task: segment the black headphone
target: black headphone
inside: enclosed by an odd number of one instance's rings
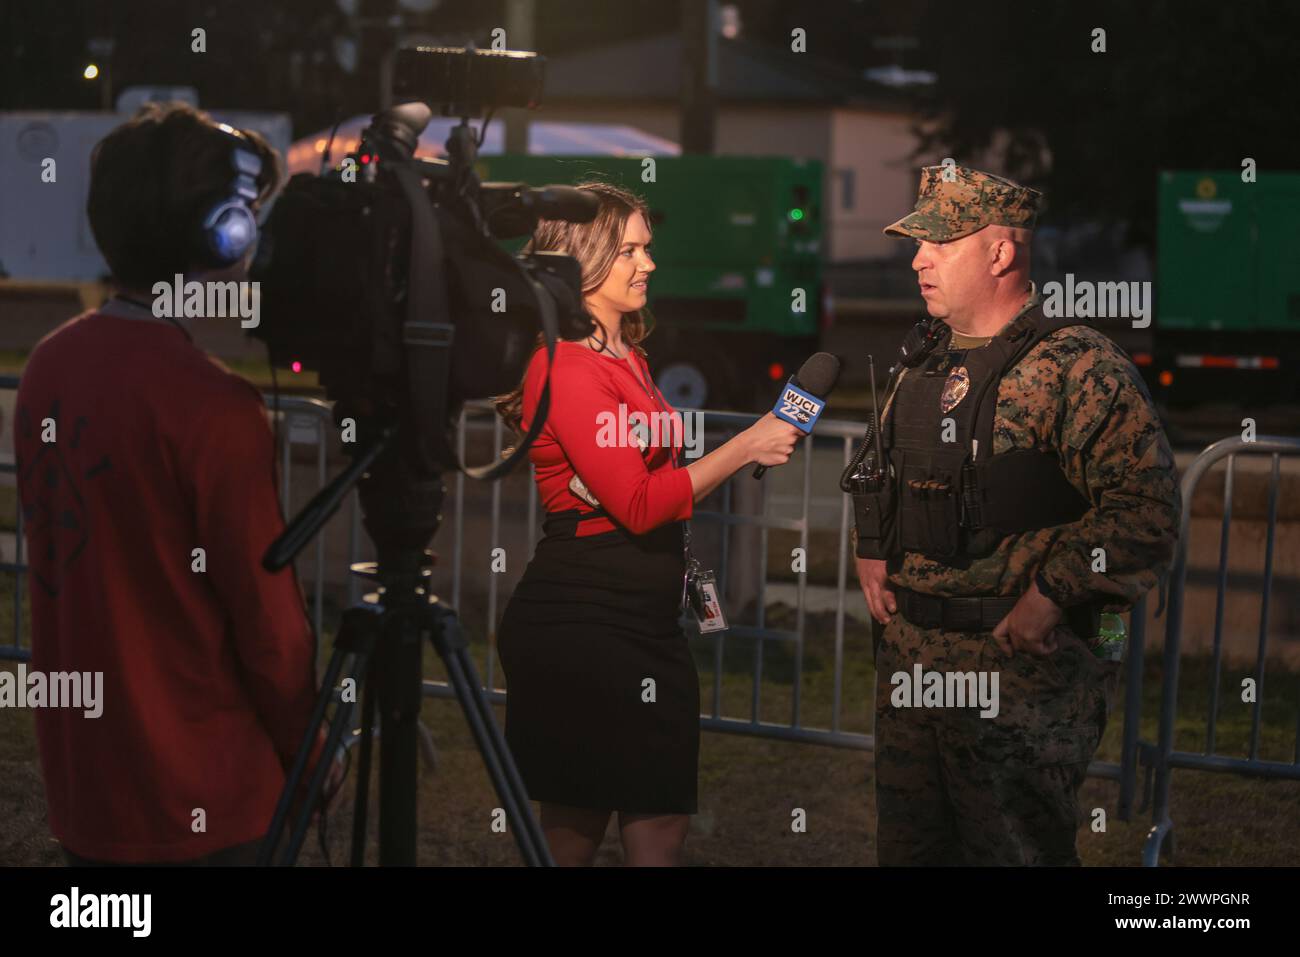
[[[233,176],[219,198],[201,208],[184,228],[182,239],[185,245],[188,262],[203,268],[222,268],[240,261],[255,244],[258,234],[257,220],[251,205],[259,195],[257,180],[262,170],[262,161],[241,132],[225,124],[217,124],[212,127],[231,142],[230,161]],[[163,194],[164,208],[171,203],[172,158],[169,150],[166,156],[166,182]]]

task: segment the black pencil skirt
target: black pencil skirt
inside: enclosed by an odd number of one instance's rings
[[[622,529],[583,538],[573,537],[576,513],[561,513],[546,519],[545,534],[508,604],[498,631],[498,649],[507,683],[506,738],[532,800],[576,807],[644,814],[696,813],[700,702],[698,673],[678,621],[684,564],[681,524],[673,523],[639,536]]]

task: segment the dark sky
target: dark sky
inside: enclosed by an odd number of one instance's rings
[[[382,40],[382,29],[360,27],[332,0],[7,0],[0,10],[0,109],[98,109],[99,86],[80,77],[89,59],[88,41],[95,36],[113,37],[112,77],[115,90],[134,84],[180,84],[198,87],[202,106],[290,111],[297,131],[325,126],[338,106],[354,112],[370,111],[377,82],[375,63]],[[792,25],[808,30],[810,53],[860,66],[892,60],[897,54],[873,46],[872,37],[909,30],[916,6],[903,3],[884,5],[835,0],[806,4],[761,0],[743,0],[738,5],[746,38],[787,43]],[[537,49],[548,54],[677,30],[679,13],[676,2],[637,3],[602,0],[538,0]],[[407,25],[439,42],[488,44],[493,27],[505,25],[503,0],[440,0],[431,14],[407,15]],[[336,43],[359,39],[357,72],[345,72],[336,58]],[[393,0],[355,0],[359,12],[373,21],[395,8]],[[207,31],[207,52],[190,51],[190,32],[198,26]]]
[[[806,29],[810,55],[856,71],[889,63],[935,71],[939,82],[914,94],[917,114],[934,120],[943,155],[970,156],[1001,130],[1012,134],[1001,171],[1049,190],[1057,199],[1053,215],[1107,216],[1150,225],[1156,172],[1170,168],[1238,168],[1243,157],[1254,157],[1262,170],[1300,168],[1300,111],[1297,107],[1295,37],[1300,35],[1300,3],[1277,0],[1226,3],[1219,0],[1110,0],[1088,4],[1065,0],[899,0],[895,2],[738,0],[743,38],[787,50],[792,27]],[[99,109],[100,85],[81,78],[92,36],[115,39],[111,70],[116,91],[134,83],[196,86],[205,107],[289,112],[296,134],[327,127],[334,118],[377,110],[378,59],[389,40],[382,25],[396,0],[349,0],[363,22],[342,12],[338,0],[6,0],[0,8],[0,109]],[[627,0],[537,0],[537,50],[549,55],[678,30],[679,2],[644,3]],[[434,43],[488,45],[492,28],[504,25],[504,0],[439,0],[431,14],[407,15],[407,27]],[[358,62],[351,72],[341,64],[337,50],[353,42]],[[1104,27],[1108,46],[1103,54],[1090,49],[1091,31]],[[207,52],[191,52],[191,30],[207,30]]]

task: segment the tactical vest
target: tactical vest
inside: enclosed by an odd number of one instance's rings
[[[967,568],[972,559],[990,554],[1005,536],[1076,521],[1091,505],[1066,478],[1053,451],[1017,450],[993,455],[993,430],[1000,380],[1042,339],[1059,329],[1081,323],[1065,318],[1047,319],[1036,305],[982,347],[967,349],[940,348],[902,377],[891,402],[881,435],[891,469],[893,500],[893,533],[884,550],[895,560],[905,552],[916,552],[951,567]]]

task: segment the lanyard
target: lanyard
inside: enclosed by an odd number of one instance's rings
[[[632,371],[639,384],[654,404],[657,410],[669,415],[671,421],[672,414],[668,412],[666,404],[662,399],[656,385],[653,393],[643,379],[639,370],[634,367]],[[678,461],[676,444],[670,434],[669,448],[670,460],[674,468],[680,467]]]

